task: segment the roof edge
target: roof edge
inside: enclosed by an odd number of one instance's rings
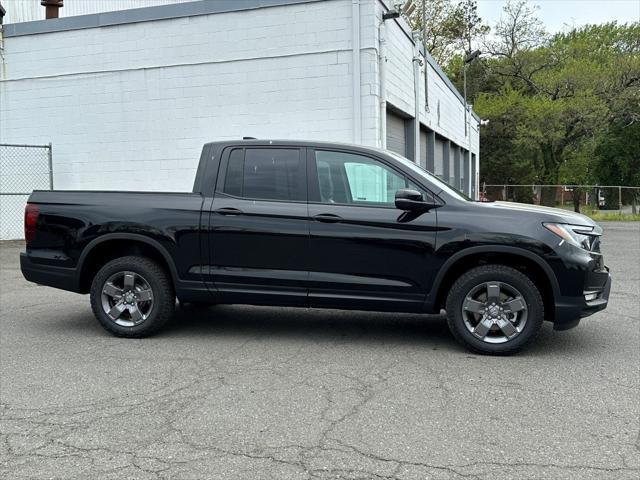
[[[241,11],[322,1],[323,0],[244,0],[240,2],[233,0],[200,0],[191,2],[138,8],[59,18],[7,24],[3,25],[3,34],[5,38],[29,35],[120,25],[150,21]]]

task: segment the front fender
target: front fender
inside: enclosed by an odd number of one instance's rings
[[[435,276],[431,290],[425,300],[425,310],[432,313],[437,306],[436,303],[440,295],[440,291],[443,281],[450,270],[465,259],[480,254],[506,254],[523,258],[533,262],[544,272],[550,284],[554,298],[559,298],[561,294],[558,281],[554,272],[545,260],[538,255],[528,250],[522,248],[502,245],[484,245],[465,248],[457,252],[447,259],[440,268]]]

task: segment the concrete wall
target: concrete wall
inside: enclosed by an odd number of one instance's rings
[[[56,188],[93,189],[190,190],[201,146],[204,141],[252,136],[267,138],[297,138],[343,141],[353,141],[352,71],[352,6],[350,0],[333,0],[139,23],[10,37],[5,39],[5,62],[0,83],[0,143],[54,143],[54,179]],[[363,118],[373,116],[373,123],[362,126],[362,144],[377,143],[377,101],[374,95],[377,68],[361,68]],[[372,36],[374,9],[361,8],[362,37]],[[374,64],[375,52],[362,51],[363,63]]]
[[[54,185],[58,189],[190,190],[203,142],[252,136],[263,138],[307,139],[354,142],[380,147],[384,138],[380,106],[379,24],[386,4],[376,0],[248,0],[237,2],[204,1],[54,20],[6,25],[0,69],[0,143],[53,144]],[[419,99],[419,120],[431,140],[434,132],[467,150],[478,152],[477,122],[471,118],[471,137],[464,137],[463,108],[459,96],[434,65],[426,64],[430,82],[428,111]],[[413,65],[414,46],[402,21],[387,21],[386,73],[388,102],[410,119],[415,116]],[[354,64],[354,40],[360,42],[359,61]],[[360,28],[360,37],[354,37],[354,12]],[[419,152],[434,151],[421,144]],[[352,81],[359,69],[359,82]]]

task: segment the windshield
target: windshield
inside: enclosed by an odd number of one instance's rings
[[[430,184],[434,185],[435,190],[433,193],[437,195],[442,191],[444,191],[451,196],[460,200],[471,201],[471,198],[429,172],[419,165],[408,159],[392,151],[386,150],[385,152],[397,160],[410,169],[419,176],[426,179]]]

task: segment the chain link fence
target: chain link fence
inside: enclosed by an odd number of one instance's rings
[[[19,239],[24,238],[23,225],[24,207],[31,192],[36,189],[53,190],[52,150],[51,145],[28,145],[0,144],[0,240]]]
[[[556,207],[580,212],[591,216],[601,217],[626,216],[640,216],[640,187],[623,186],[579,185],[496,185],[482,184],[482,199],[489,201],[509,201]]]

